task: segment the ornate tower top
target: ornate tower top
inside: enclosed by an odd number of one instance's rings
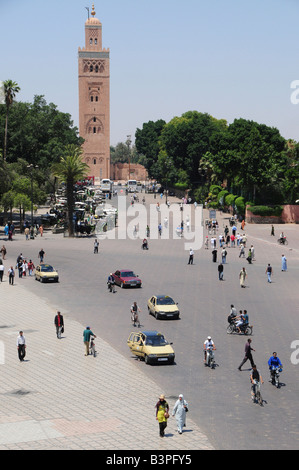
[[[92,4],[92,9],[91,13],[92,17],[89,17],[86,22],[85,24],[88,25],[101,25],[100,21],[95,17],[96,13],[94,8],[94,4]]]

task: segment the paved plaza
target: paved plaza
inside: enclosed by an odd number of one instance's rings
[[[6,278],[1,285],[1,294],[0,337],[5,346],[4,362],[1,369],[0,449],[127,449],[180,450],[195,449],[212,449],[211,444],[195,423],[190,419],[184,435],[178,435],[176,431],[175,418],[170,418],[165,439],[159,438],[154,406],[162,390],[156,384],[147,378],[126,359],[100,338],[96,339],[97,357],[85,357],[82,338],[83,325],[66,316],[65,320],[66,328],[61,340],[57,339],[53,321],[56,311],[44,300],[31,293],[16,280],[16,285],[10,286]],[[24,332],[27,344],[27,354],[24,362],[19,362],[17,355],[16,339],[21,328]],[[173,406],[175,397],[166,400]]]
[[[8,249],[6,268],[13,263],[20,252],[37,263],[37,254],[42,246],[46,253],[45,260],[59,269],[60,284],[40,284],[32,278],[16,279],[15,286],[9,286],[6,275],[0,287],[2,303],[0,326],[0,339],[4,345],[4,360],[2,366],[2,404],[0,416],[0,449],[34,449],[177,450],[275,448],[298,448],[298,367],[290,362],[291,342],[299,338],[297,313],[298,293],[296,289],[299,268],[298,225],[282,226],[290,241],[287,251],[288,273],[280,273],[281,248],[276,243],[280,227],[276,225],[277,236],[271,238],[269,226],[245,226],[249,247],[252,242],[256,250],[256,261],[250,266],[246,264],[248,275],[246,290],[240,289],[238,273],[242,264],[236,248],[229,248],[223,283],[218,282],[217,265],[211,261],[211,249],[195,251],[194,266],[187,266],[188,252],[183,249],[183,240],[150,240],[150,250],[143,254],[139,240],[100,240],[99,255],[93,255],[93,238],[69,239],[45,231],[43,238],[27,241],[19,234],[11,244],[5,242]],[[142,329],[160,329],[174,345],[177,363],[173,366],[148,366],[130,356],[126,341],[133,328],[129,320],[129,308],[135,298],[142,309],[141,317]],[[254,356],[263,375],[265,404],[264,408],[254,407],[250,401],[249,367],[240,373],[237,368],[243,356],[245,337],[226,335],[226,320],[231,302],[238,308],[248,308],[251,321],[254,325],[253,337]],[[190,405],[185,432],[177,435],[175,419],[170,417],[165,439],[159,437],[154,407],[162,392],[172,408],[179,394],[183,393]],[[182,318],[178,321],[158,321],[146,312],[146,300],[157,291],[174,296],[179,302]],[[118,268],[132,268],[143,278],[143,288],[136,291],[117,289],[116,295],[107,293],[106,279],[109,272]],[[268,383],[267,358],[276,348],[284,364],[281,389],[277,390]],[[213,371],[205,369],[202,362],[202,344],[208,334],[212,335],[217,347],[216,356],[217,368]],[[86,325],[90,325],[97,336],[96,342],[97,358],[84,356],[82,333]],[[28,346],[26,360],[22,364],[17,359],[16,340],[20,328],[24,331]],[[58,308],[65,318],[65,332],[61,341],[56,338],[53,320]],[[273,284],[268,286],[264,270],[269,259],[274,267]],[[227,222],[228,215],[217,213],[220,231]],[[155,202],[152,195],[147,195],[147,204]]]

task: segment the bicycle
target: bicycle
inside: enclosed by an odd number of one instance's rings
[[[94,340],[95,338],[92,336],[91,335],[90,342],[90,354],[95,357],[96,357],[96,356],[97,350],[96,352]]]
[[[259,403],[260,406],[263,406],[263,399],[261,393],[261,384],[259,380],[254,379],[252,385],[252,398],[253,402],[255,402]]]

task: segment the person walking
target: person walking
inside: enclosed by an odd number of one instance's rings
[[[175,404],[172,412],[172,416],[175,416],[177,425],[177,430],[180,435],[183,431],[183,427],[187,426],[186,425],[186,414],[188,411],[188,404],[184,399],[184,398],[183,394],[180,394],[178,399]]]
[[[252,264],[252,254],[251,249],[249,249],[247,258],[246,258],[249,264]]]
[[[94,242],[94,254],[98,254],[98,251],[99,243],[97,238]]]
[[[224,263],[225,265],[226,261],[227,252],[225,248],[223,248],[221,252],[222,262],[223,265]]]
[[[4,245],[1,247],[1,251],[0,249],[1,253],[2,259],[5,260],[5,258],[7,251],[5,246]]]
[[[287,271],[287,260],[284,254],[282,254],[281,263],[282,263],[281,266],[281,271]]]
[[[1,261],[0,268],[0,282],[4,281],[3,280],[4,270],[5,269],[3,264],[2,263]]]
[[[271,236],[275,236],[274,226],[272,224],[271,229]]]
[[[245,258],[245,248],[243,243],[240,244],[240,248],[239,259],[242,255],[243,258]]]
[[[222,281],[223,281],[223,277],[224,267],[222,263],[221,262],[218,266],[218,272],[219,280]]]
[[[61,339],[61,335],[64,331],[64,321],[63,317],[60,312],[61,311],[57,311],[57,313],[54,319],[54,323],[56,328],[56,334],[58,339]]]
[[[40,263],[43,263],[45,253],[43,249],[44,248],[42,248],[39,253],[38,256],[40,260]]]
[[[273,282],[271,280],[271,275],[273,274],[273,270],[270,264],[268,262],[268,266],[267,266],[265,274],[267,274],[268,279],[268,283],[269,283]]]
[[[20,361],[23,362],[26,354],[26,341],[22,330],[21,332],[20,330],[19,335],[17,338],[17,344],[18,356]]]
[[[23,259],[20,259],[18,262],[16,267],[18,268],[19,278],[22,278],[23,270]]]
[[[216,263],[217,261],[217,249],[213,249],[212,252],[212,261]]]
[[[24,231],[25,235],[26,242],[28,240],[29,240],[30,231],[29,227],[26,227]]]
[[[239,372],[240,371],[242,370],[242,366],[248,361],[246,360],[250,360],[251,365],[253,368],[254,363],[251,351],[255,351],[256,350],[251,347],[252,340],[249,338],[245,345],[245,354],[243,359],[241,363],[238,368]]]
[[[167,426],[167,420],[169,416],[169,406],[166,400],[165,399],[165,395],[161,394],[163,395],[160,395],[159,400],[156,404],[155,409],[156,407],[156,420],[158,421],[159,425],[159,433],[160,437],[164,437],[165,433],[165,430]]]
[[[83,332],[83,340],[85,347],[85,356],[88,356],[89,354],[90,337],[93,336],[96,338],[96,335],[91,331],[89,326],[87,326],[85,330]]]
[[[30,259],[27,266],[28,268],[28,272],[29,276],[32,276],[33,270],[35,268],[34,264],[31,259]]]
[[[240,284],[241,288],[245,288],[245,282],[247,275],[247,273],[244,267],[243,267],[239,274],[239,276]]]
[[[194,256],[194,252],[192,248],[190,248],[189,251],[189,259],[188,264],[192,264],[193,265]]]
[[[15,272],[13,268],[13,267],[12,265],[8,271],[8,274],[7,274],[9,278],[9,283],[10,285],[14,285],[14,282]]]
[[[131,319],[135,328],[136,324],[137,322],[140,329],[140,322],[138,312],[141,312],[140,308],[138,306],[136,301],[134,301],[133,305],[131,307]]]

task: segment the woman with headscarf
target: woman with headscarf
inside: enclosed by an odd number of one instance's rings
[[[159,423],[159,427],[160,437],[164,437],[165,429],[167,426],[167,420],[169,416],[169,406],[166,400],[165,399],[165,395],[161,394],[163,395],[160,395],[159,400],[156,405],[156,419]]]
[[[183,395],[181,394],[180,394],[178,399],[175,404],[173,409],[172,416],[175,416],[177,424],[177,429],[179,434],[182,434],[182,429],[185,425],[186,419],[186,413],[188,410],[188,404],[184,399]]]

